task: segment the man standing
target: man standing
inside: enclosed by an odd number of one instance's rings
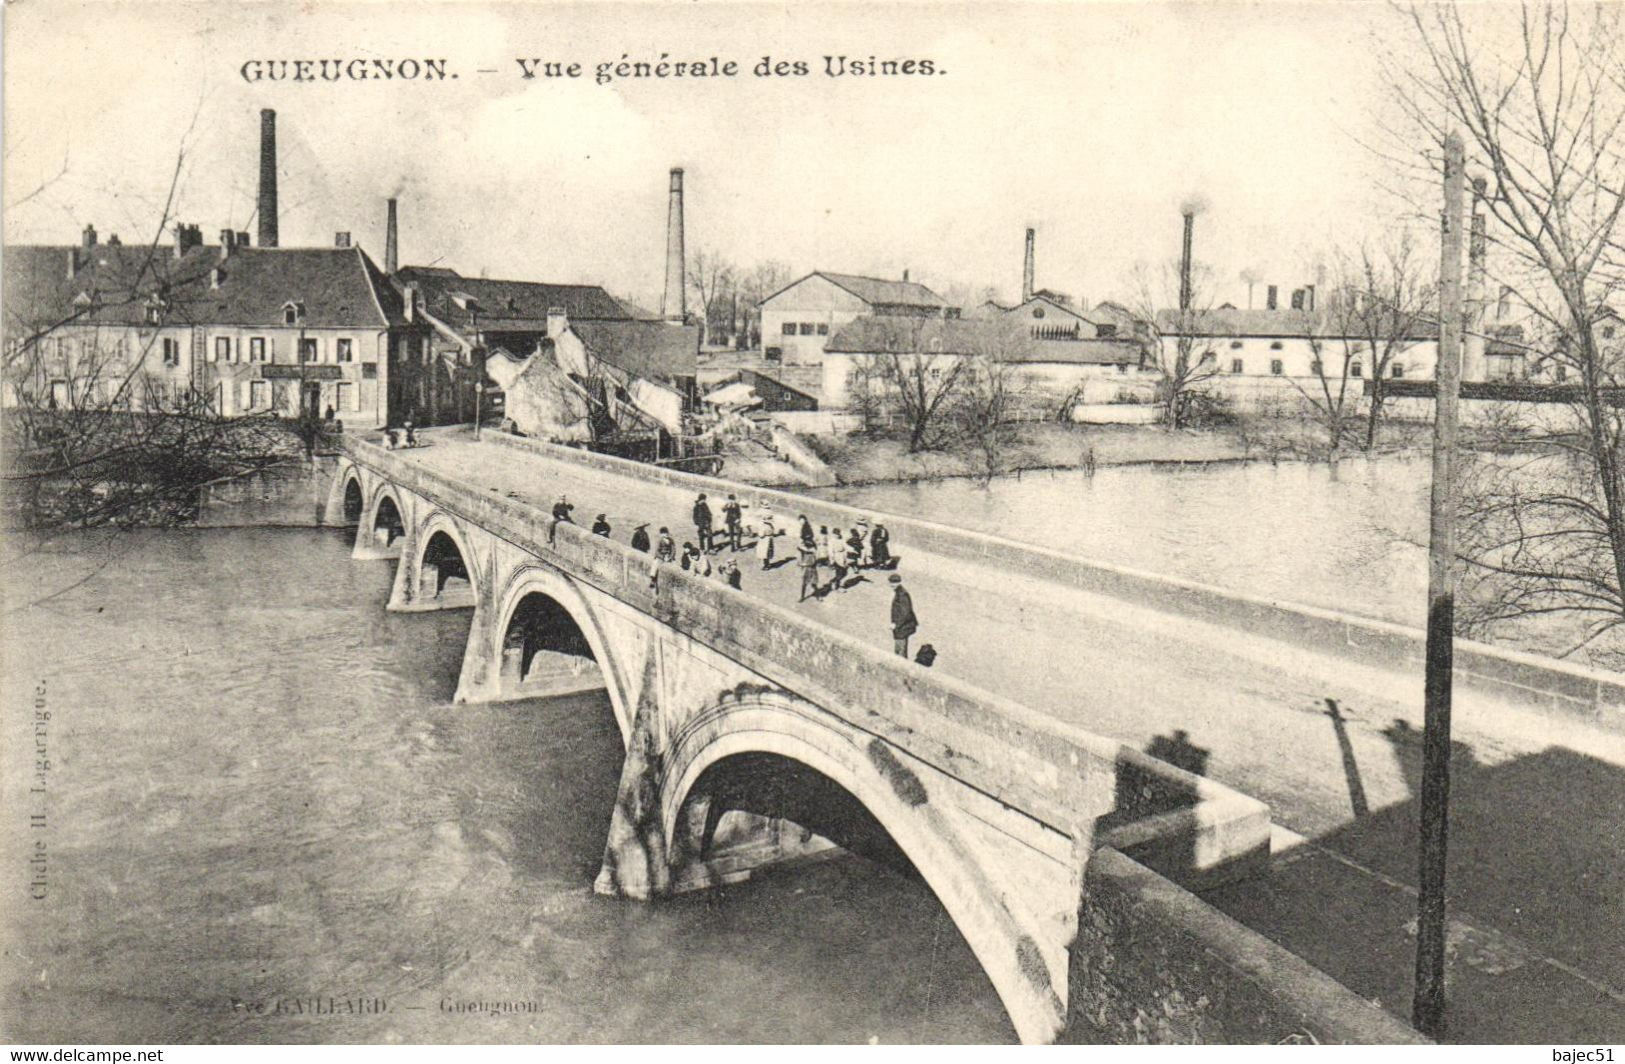
[[[697,531],[698,549],[703,552],[709,552],[712,548],[712,515],[705,493],[700,493],[693,507],[692,516]]]
[[[906,659],[908,658],[908,641],[918,628],[918,624],[909,593],[903,588],[901,575],[894,573],[888,579],[893,586],[894,592],[891,608],[891,622],[893,631],[895,652]]]
[[[727,501],[723,508],[723,513],[731,551],[738,552],[741,548],[741,507],[734,494],[730,493]]]
[[[799,601],[804,601],[811,595],[816,596],[818,591],[818,579],[815,547],[810,537],[810,527],[804,525],[809,537],[798,541],[798,556],[802,577]]]

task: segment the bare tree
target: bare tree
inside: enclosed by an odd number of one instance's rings
[[[1363,243],[1354,254],[1337,257],[1334,288],[1325,294],[1323,307],[1304,316],[1304,331],[1314,356],[1311,367],[1315,380],[1311,388],[1295,385],[1325,429],[1330,457],[1334,461],[1357,416],[1361,395],[1369,385],[1362,450],[1372,450],[1384,410],[1389,380],[1403,373],[1403,357],[1435,329],[1434,284],[1425,275],[1409,234],[1402,234],[1379,247]]]
[[[199,489],[208,482],[264,468],[294,454],[287,432],[270,415],[225,417],[190,377],[177,374],[183,353],[176,326],[188,327],[210,295],[208,273],[193,261],[169,253],[162,237],[170,225],[174,178],[153,238],[145,245],[64,249],[73,264],[92,253],[102,260],[70,307],[53,297],[69,261],[34,259],[8,263],[8,281],[22,290],[6,292],[4,364],[4,474],[9,523],[36,530],[175,524],[195,515]]]
[[[746,346],[756,348],[762,345],[760,310],[760,303],[787,285],[794,278],[790,267],[781,262],[769,260],[739,271],[739,328]]]
[[[1217,355],[1212,347],[1216,334],[1205,270],[1193,267],[1190,293],[1183,301],[1168,299],[1167,292],[1180,289],[1177,264],[1157,272],[1143,264],[1135,269],[1136,317],[1143,322],[1149,355],[1161,372],[1157,393],[1164,408],[1164,424],[1173,429],[1185,428],[1192,416],[1192,402],[1199,387],[1218,373]],[[1175,309],[1161,309],[1173,304]]]
[[[1008,471],[1018,437],[1013,420],[1027,394],[1020,374],[1016,346],[1022,340],[1014,329],[994,327],[980,331],[975,353],[968,357],[952,406],[951,418],[954,435],[979,457],[982,483],[987,484],[993,477]]]
[[[711,342],[716,335],[731,333],[733,327],[731,308],[736,290],[737,269],[715,250],[699,249],[692,255],[686,278],[694,293],[701,312],[702,341]]]
[[[937,320],[911,316],[881,316],[874,319],[869,334],[877,350],[857,357],[849,383],[853,407],[870,425],[880,416],[900,415],[908,431],[910,452],[920,451],[938,443],[937,432],[967,374],[971,360],[963,353],[942,353],[929,334],[938,330]]]
[[[1432,170],[1447,132],[1459,130],[1468,144],[1469,164],[1488,179],[1484,197],[1491,276],[1514,291],[1528,314],[1527,344],[1572,371],[1567,415],[1527,427],[1518,443],[1540,452],[1532,463],[1481,464],[1462,539],[1471,569],[1501,591],[1491,596],[1505,616],[1561,611],[1590,617],[1580,646],[1625,623],[1625,482],[1625,419],[1618,404],[1622,363],[1600,344],[1599,321],[1625,281],[1619,221],[1625,206],[1625,26],[1615,5],[1526,5],[1515,11],[1448,4],[1411,7],[1409,17],[1422,63],[1393,61],[1397,103],[1425,145],[1424,162]]]

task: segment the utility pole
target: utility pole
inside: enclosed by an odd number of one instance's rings
[[[1444,143],[1444,199],[1440,286],[1440,331],[1432,462],[1423,752],[1420,806],[1418,931],[1412,1023],[1421,1033],[1436,1039],[1443,1035],[1445,1006],[1446,867],[1450,772],[1454,605],[1456,579],[1455,474],[1463,320],[1462,251],[1464,212],[1464,146],[1459,134],[1451,133]]]

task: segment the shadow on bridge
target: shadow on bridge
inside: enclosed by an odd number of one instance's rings
[[[1625,769],[1596,757],[1558,746],[1496,764],[1483,764],[1467,743],[1453,743],[1448,882],[1449,1013],[1446,1040],[1473,1042],[1613,1042],[1625,1039],[1625,825]],[[1345,826],[1274,856],[1270,878],[1203,892],[1204,899],[1317,966],[1353,990],[1400,1015],[1408,1015],[1414,966],[1421,731],[1398,718],[1382,731],[1408,784],[1410,798],[1357,816]]]

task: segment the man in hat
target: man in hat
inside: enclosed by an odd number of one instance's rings
[[[703,552],[709,552],[712,548],[712,513],[708,503],[706,494],[702,492],[698,496],[692,510],[693,521],[696,526],[698,549]]]
[[[741,548],[741,507],[734,494],[730,493],[723,509],[724,520],[731,551],[738,552]]]
[[[656,547],[656,558],[661,561],[671,563],[676,562],[676,547],[675,542],[667,527],[662,526],[659,530],[659,536]]]
[[[605,514],[601,513],[597,515],[591,530],[593,534],[603,537],[609,537],[612,531]]]
[[[552,508],[552,515],[555,522],[567,522],[571,521],[570,513],[573,508],[573,504],[568,503],[566,495],[561,493]]]
[[[894,591],[891,607],[891,621],[894,638],[895,653],[907,659],[909,638],[918,630],[918,621],[912,605],[911,597],[902,584],[902,577],[894,572],[889,578]]]
[[[630,540],[630,546],[635,550],[647,553],[650,549],[650,538],[647,532],[647,522],[636,525]]]

